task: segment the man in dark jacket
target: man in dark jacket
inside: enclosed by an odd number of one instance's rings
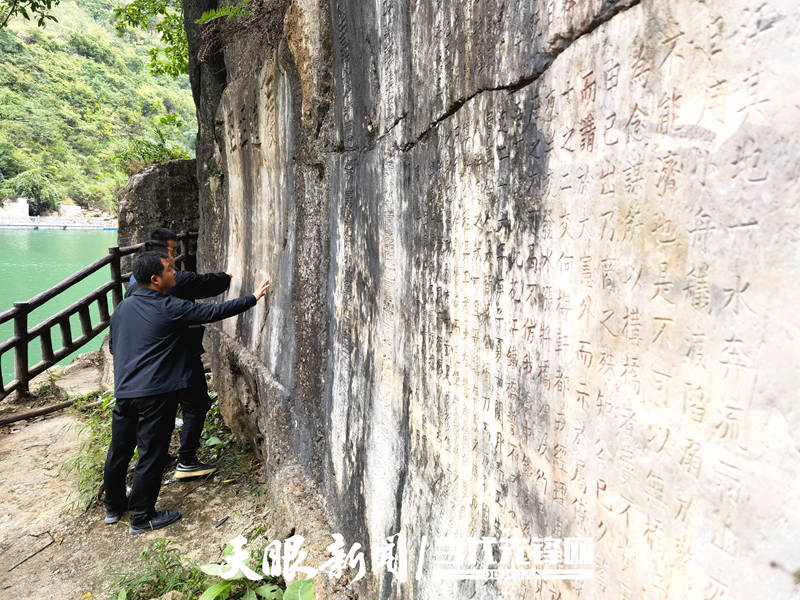
[[[207,413],[211,406],[212,401],[209,395],[202,362],[204,329],[202,325],[189,326],[185,340],[192,357],[192,377],[188,391],[179,398],[179,403],[183,417],[183,424],[180,431],[181,445],[178,454],[178,460],[175,479],[186,479],[208,475],[216,470],[215,466],[203,463],[197,459],[196,452],[200,448],[202,431]],[[191,301],[219,295],[228,289],[232,275],[224,272],[200,274],[188,271],[176,271],[176,283],[166,294]],[[177,253],[178,241],[177,236],[171,229],[161,228],[151,233],[152,239],[145,242],[145,250],[164,251],[173,261]],[[126,293],[126,299],[139,287],[134,275]]]
[[[133,270],[140,287],[117,307],[111,318],[110,346],[114,361],[115,393],[117,400],[113,411],[112,436],[104,471],[106,523],[118,522],[127,507],[131,516],[130,533],[137,534],[163,527],[179,519],[181,515],[177,510],[155,510],[179,399],[192,384],[192,357],[185,339],[188,326],[216,321],[239,314],[252,307],[265,295],[269,282],[264,280],[253,294],[219,304],[197,304],[165,294],[175,283],[175,268],[166,255],[158,252],[146,252],[134,259]],[[125,479],[129,463],[137,445],[139,449],[139,458],[135,469],[130,497],[126,500]]]

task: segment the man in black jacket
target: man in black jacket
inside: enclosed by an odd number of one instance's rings
[[[212,401],[209,395],[202,362],[204,329],[202,325],[194,325],[189,327],[185,337],[187,348],[192,357],[192,377],[188,391],[179,398],[179,403],[183,417],[183,424],[180,431],[181,444],[178,454],[178,461],[175,479],[186,479],[208,475],[216,470],[215,466],[202,463],[197,459],[196,452],[200,448],[202,431],[207,413],[211,406]],[[224,272],[200,274],[188,271],[176,271],[176,283],[166,294],[176,297],[193,301],[199,299],[212,297],[222,293],[228,289],[232,275]],[[178,241],[177,236],[171,229],[161,228],[151,233],[152,239],[145,242],[145,250],[164,251],[173,261],[177,253]],[[138,288],[134,275],[126,293],[126,299]]]
[[[136,258],[133,264],[133,271],[140,286],[116,308],[111,319],[110,346],[114,361],[116,404],[113,411],[112,436],[104,471],[106,523],[118,522],[127,507],[131,516],[130,533],[137,534],[163,527],[179,519],[181,515],[177,510],[155,510],[179,399],[192,384],[192,357],[185,339],[189,326],[216,321],[239,314],[254,306],[265,294],[270,282],[264,280],[253,294],[219,304],[197,304],[165,294],[175,283],[175,268],[166,255],[158,252],[146,252]],[[134,473],[131,493],[126,502],[125,481],[128,465],[138,445],[139,457]]]

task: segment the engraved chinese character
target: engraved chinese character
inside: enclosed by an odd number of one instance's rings
[[[594,102],[596,97],[596,79],[593,71],[590,71],[582,76],[583,86],[581,89],[581,100],[586,103],[590,104]]]
[[[769,99],[763,96],[760,87],[761,66],[751,67],[744,75],[742,82],[743,98],[740,103],[739,112],[743,112],[746,116],[751,112],[755,112],[764,117],[760,109],[761,105],[769,102]]]
[[[659,298],[670,305],[674,305],[674,302],[668,298],[674,284],[668,277],[668,261],[661,261],[659,264],[659,279],[652,284],[654,288],[653,294],[650,298],[650,301]]]
[[[697,311],[710,313],[710,291],[708,279],[708,264],[704,263],[700,263],[693,268],[687,275],[687,284],[683,289],[690,302],[691,306]]]
[[[644,135],[646,127],[646,119],[649,115],[637,102],[633,108],[626,124],[626,136],[628,143],[632,140],[638,142],[644,141]]]
[[[634,84],[637,84],[644,88],[647,86],[648,77],[651,70],[652,59],[650,55],[650,49],[641,42],[638,42],[634,55],[634,62],[632,68],[632,80]]]
[[[592,288],[592,265],[591,267],[592,256],[586,255],[580,257],[580,264],[581,270],[580,272],[582,285],[588,288]]]
[[[623,234],[622,241],[624,241],[630,237],[631,241],[635,238],[637,230],[643,226],[641,219],[641,213],[637,205],[638,204],[632,204],[627,211],[623,220]]]
[[[664,154],[657,157],[659,164],[655,171],[657,177],[656,186],[659,196],[663,196],[668,192],[675,192],[677,187],[677,177],[681,172],[681,167],[677,153],[673,151],[669,151]]]
[[[662,336],[666,330],[666,328],[674,323],[674,319],[669,317],[656,316],[652,317],[653,323],[653,327],[656,331],[650,343],[656,343]]]
[[[605,117],[605,125],[603,135],[603,140],[605,145],[616,145],[619,141],[619,137],[616,133],[612,133],[616,122],[617,114],[615,113],[611,113]]]
[[[594,148],[596,128],[595,120],[593,115],[589,114],[579,122],[580,142],[580,149],[591,152]]]
[[[735,314],[738,314],[741,307],[745,308],[754,315],[755,313],[744,300],[743,295],[748,289],[750,284],[749,283],[742,284],[741,280],[741,276],[737,275],[737,280],[735,286],[731,288],[725,288],[724,292],[726,295],[726,301],[721,310],[725,310],[727,307],[732,305],[732,309]]]
[[[608,380],[613,381],[616,377],[614,369],[614,357],[610,350],[606,349],[602,349],[599,358],[599,370],[601,375]]]
[[[706,409],[706,402],[704,392],[701,386],[690,382],[685,382],[684,405],[684,413],[688,415],[691,420],[699,423],[704,420]]]
[[[710,233],[718,228],[712,222],[711,215],[708,213],[701,207],[694,216],[695,223],[693,228],[689,230],[692,237],[693,242],[701,244],[705,244],[708,240]]]
[[[623,169],[624,183],[626,192],[633,194],[640,192],[644,178],[642,173],[643,161],[639,158],[628,162],[628,166]]]
[[[612,337],[617,337],[617,333],[613,331],[610,327],[610,322],[614,315],[614,310],[610,309],[607,309],[602,312],[602,318],[600,319],[600,323]]]
[[[768,178],[767,161],[762,160],[762,152],[760,148],[752,137],[748,137],[742,143],[737,146],[736,157],[731,162],[733,169],[732,177],[735,181],[741,174],[749,183],[764,183]]]
[[[613,194],[615,190],[614,182],[614,178],[616,170],[614,163],[605,163],[600,170],[600,175],[599,179],[601,183],[601,187],[600,194],[602,195]]]
[[[689,345],[686,354],[686,358],[690,364],[697,366],[705,367],[704,357],[705,355],[705,351],[706,335],[701,332],[695,332],[690,334]]]
[[[679,101],[682,97],[674,88],[671,93],[664,93],[658,103],[658,124],[657,128],[659,133],[668,134],[674,126],[677,116],[677,112],[679,108]]]
[[[580,346],[577,352],[579,359],[587,368],[591,366],[593,355],[590,351],[591,343],[588,341],[579,341]]]
[[[739,437],[744,418],[744,409],[734,406],[726,406],[723,410],[723,417],[721,421],[715,425],[715,434],[722,440],[728,440],[734,442],[738,442]]]
[[[610,91],[617,87],[619,80],[619,74],[621,67],[620,63],[616,62],[612,59],[608,59],[606,63],[605,82],[606,80],[606,91]]]
[[[640,333],[641,323],[639,309],[636,307],[626,307],[626,311],[623,317],[623,326],[621,332],[633,345],[638,345],[641,338]]]
[[[626,361],[623,365],[622,380],[637,394],[639,394],[641,389],[640,372],[639,357],[628,357]]]
[[[723,351],[724,356],[720,361],[726,368],[726,376],[729,368],[744,369],[748,369],[752,368],[752,360],[745,351],[744,346],[744,342],[739,338],[734,335],[725,340],[726,345]]]

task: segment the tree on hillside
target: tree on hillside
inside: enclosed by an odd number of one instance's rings
[[[123,6],[119,6],[114,9],[115,25],[119,34],[129,29],[140,29],[159,32],[164,47],[151,49],[149,53],[151,60],[149,67],[153,75],[166,74],[174,77],[188,73],[188,41],[184,23],[183,4],[182,0],[132,0]],[[205,11],[195,22],[201,25],[206,25],[215,21],[232,21],[254,17],[255,12],[251,5],[251,0],[241,0],[236,4]],[[207,47],[213,47],[219,44],[228,32],[210,29],[206,33],[210,36],[216,35],[217,39],[213,40],[204,38]],[[283,12],[274,12],[282,17]]]
[[[45,211],[55,209],[59,199],[58,193],[49,176],[41,169],[36,168],[21,173],[12,179],[3,181],[0,185],[0,197],[24,197],[28,199],[31,214],[38,215]]]
[[[29,20],[36,19],[38,26],[44,26],[47,20],[57,21],[50,11],[59,4],[60,0],[0,0],[0,28],[5,27],[10,19],[15,16],[21,16]]]
[[[114,23],[119,35],[130,29],[142,29],[149,32],[157,32],[160,36],[163,46],[150,49],[148,53],[150,57],[149,70],[156,75],[164,74],[175,77],[188,73],[188,41],[184,24],[183,5],[182,0],[132,0],[113,9]],[[0,0],[0,28],[5,27],[10,18],[17,15],[29,19],[35,18],[39,26],[44,26],[47,20],[57,20],[49,11],[59,4],[60,0]],[[249,6],[251,0],[242,0],[237,4],[204,12],[198,23],[207,24],[218,19],[229,19],[252,16],[253,13]]]
[[[150,69],[153,74],[166,74],[174,77],[188,73],[188,45],[183,18],[182,0],[133,0],[127,4],[114,8],[115,25],[120,34],[131,28],[158,32],[163,43],[163,47],[150,49]],[[0,28],[4,28],[12,17],[18,16],[37,21],[38,26],[44,26],[48,20],[57,21],[51,12],[61,0],[0,0]]]
[[[0,181],[5,179],[14,177],[28,168],[23,159],[21,159],[15,146],[5,141],[0,141]]]
[[[184,23],[182,0],[133,0],[127,4],[114,8],[115,26],[120,34],[129,29],[141,29],[159,32],[164,47],[149,49],[150,63],[149,68],[153,74],[165,74],[175,77],[188,73],[188,43]]]

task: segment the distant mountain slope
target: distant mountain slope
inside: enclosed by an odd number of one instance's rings
[[[112,207],[115,202],[114,189],[126,181],[126,176],[114,159],[136,136],[156,139],[153,122],[171,113],[177,114],[183,125],[179,130],[169,125],[160,125],[169,146],[180,145],[193,156],[196,125],[193,101],[187,75],[176,79],[149,74],[147,51],[157,40],[144,34],[128,33],[119,38],[113,26],[112,10],[119,0],[79,0],[61,3],[54,12],[59,21],[41,29],[21,18],[10,22],[7,29],[0,29],[0,170],[6,179],[0,185],[0,198],[12,195],[14,177],[24,173],[28,179],[45,181],[60,200],[85,205]]]

